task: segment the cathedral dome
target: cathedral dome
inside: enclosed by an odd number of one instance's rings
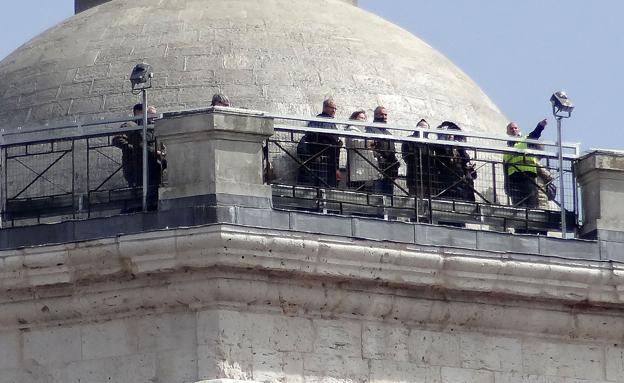
[[[15,51],[0,63],[0,126],[8,130],[18,127],[63,121],[110,117],[128,113],[132,104],[140,100],[131,93],[128,77],[135,64],[144,61],[152,65],[155,74],[154,87],[149,93],[150,103],[165,111],[206,107],[215,91],[227,94],[235,106],[257,109],[280,114],[312,116],[320,112],[322,99],[332,95],[339,107],[338,117],[346,119],[353,110],[361,108],[371,109],[380,104],[388,107],[390,123],[412,128],[421,117],[435,124],[443,120],[451,120],[470,131],[499,132],[507,121],[498,109],[471,79],[436,50],[406,31],[364,10],[339,0],[113,0],[74,16],[38,36]]]

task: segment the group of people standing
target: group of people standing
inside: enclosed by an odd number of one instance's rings
[[[343,142],[337,134],[315,131],[306,132],[297,145],[297,156],[299,161],[298,184],[334,188],[343,180],[350,190],[393,195],[396,187],[403,188],[397,181],[402,159],[405,164],[405,184],[409,195],[425,198],[442,198],[475,202],[474,181],[478,175],[467,149],[463,145],[443,144],[442,141],[466,142],[466,137],[457,134],[461,129],[457,124],[445,120],[433,131],[437,136],[437,140],[426,143],[418,141],[403,141],[399,154],[396,149],[396,140],[384,125],[388,119],[388,111],[383,105],[374,108],[373,125],[363,124],[369,119],[365,110],[355,110],[349,120],[360,123],[347,126],[344,131],[350,132]],[[551,174],[541,165],[538,157],[525,153],[526,149],[542,149],[540,145],[526,141],[539,139],[548,122],[544,118],[528,136],[522,137],[518,123],[512,122],[507,125],[507,134],[516,139],[507,143],[514,149],[503,156],[505,190],[514,206],[533,208],[546,207],[556,192]],[[138,103],[132,110],[137,121],[125,123],[122,127],[130,131],[113,137],[112,144],[121,149],[123,174],[130,188],[139,188],[142,184],[142,131],[132,128],[142,125],[143,105]],[[156,146],[152,129],[148,129],[148,160],[147,164],[148,180],[147,202],[149,210],[156,209],[158,200],[158,188],[167,165],[165,145]],[[337,105],[330,97],[323,102],[323,110],[314,121],[309,122],[308,127],[329,130],[337,130],[336,124],[330,120],[336,116]],[[417,125],[417,129],[408,137],[419,138],[429,138],[429,123],[422,118]],[[211,106],[230,106],[229,98],[221,94],[214,94]],[[347,151],[347,170],[345,175],[339,168],[340,152],[344,145]],[[153,117],[156,113],[155,107],[150,106],[147,113]],[[375,137],[365,137],[357,133],[375,134]]]
[[[475,168],[465,148],[459,146],[436,144],[428,144],[412,141],[403,142],[399,156],[393,138],[369,138],[356,135],[346,135],[344,144],[347,150],[347,165],[346,184],[352,190],[385,194],[394,194],[395,187],[401,187],[397,182],[402,158],[406,165],[406,184],[410,195],[456,199],[475,202],[474,191]],[[308,132],[300,140],[297,147],[299,162],[298,183],[323,187],[336,187],[343,176],[339,168],[339,156],[343,143],[337,135],[319,132]],[[373,125],[368,126],[361,124],[346,126],[345,131],[356,133],[367,133],[392,136],[391,132],[382,125],[387,123],[388,111],[384,106],[379,106],[374,109]],[[465,141],[465,137],[456,135],[451,132],[462,130],[454,123],[445,120],[437,129],[438,139],[458,142]],[[320,119],[334,119],[336,112],[336,104],[331,98],[323,102],[323,112],[316,117]],[[308,123],[309,127],[336,130],[336,124],[330,121],[315,120]],[[368,121],[365,110],[357,110],[351,114],[350,120],[362,122]],[[429,125],[423,118],[416,127],[428,130]],[[410,137],[420,137],[420,131],[415,131]]]
[[[468,150],[462,145],[443,144],[442,141],[466,142],[466,138],[460,134],[461,128],[451,121],[444,121],[433,131],[438,139],[430,142],[406,141],[402,143],[399,155],[393,138],[373,138],[358,136],[357,133],[369,133],[379,135],[393,135],[382,125],[387,123],[388,111],[383,105],[374,109],[373,124],[369,126],[364,124],[368,118],[365,110],[355,110],[349,119],[360,123],[345,127],[345,131],[356,134],[345,134],[344,142],[335,134],[311,131],[303,136],[296,147],[299,163],[298,184],[333,188],[343,180],[350,190],[393,195],[396,187],[403,188],[397,181],[402,158],[405,164],[405,184],[409,195],[425,198],[441,198],[474,202],[476,192],[474,186],[477,173]],[[548,122],[544,118],[528,136],[522,137],[518,124],[512,121],[507,127],[507,134],[515,139],[507,144],[514,149],[503,156],[505,190],[514,207],[546,208],[556,192],[551,174],[541,165],[538,157],[525,153],[526,149],[541,150],[542,146],[526,141],[539,139]],[[330,120],[336,116],[337,105],[330,97],[323,102],[323,110],[314,121],[309,122],[308,127],[332,130],[337,130],[336,124]],[[424,138],[429,138],[429,123],[423,119],[418,122],[417,129],[409,137],[420,138],[422,130]],[[347,153],[346,174],[339,169],[340,152],[344,145]]]

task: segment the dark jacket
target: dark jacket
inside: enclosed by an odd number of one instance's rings
[[[401,147],[402,157],[406,164],[406,178],[408,189],[411,194],[426,198],[430,197],[432,183],[435,183],[438,178],[437,168],[435,166],[435,150],[436,145],[429,145],[424,143],[412,142],[404,142]],[[410,137],[420,138],[419,132],[415,132]]]
[[[129,187],[138,187],[142,185],[143,143],[142,130],[133,130],[120,135],[115,136],[112,141],[113,145],[121,149],[122,153],[122,170]],[[162,172],[166,166],[166,161],[163,155],[158,155],[156,150],[153,129],[147,129],[148,155],[148,184],[154,186],[159,185],[162,177]],[[121,129],[130,129],[139,126],[133,122],[128,122],[121,125]]]
[[[298,175],[298,183],[323,187],[326,186],[333,187],[337,186],[336,171],[338,169],[339,153],[341,142],[337,135],[323,133],[309,132],[302,137],[297,146],[297,154],[299,159],[302,163],[299,168]],[[334,122],[321,122],[311,121],[307,126],[313,128],[331,129],[338,130]],[[322,113],[317,116],[319,118],[333,118],[332,116]]]
[[[441,197],[461,200],[475,202],[474,189],[474,180],[476,177],[476,173],[470,163],[470,157],[464,147],[448,146],[439,146],[436,150],[436,159],[438,166]]]

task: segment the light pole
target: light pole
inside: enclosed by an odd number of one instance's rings
[[[148,156],[147,139],[148,112],[147,99],[147,89],[151,88],[152,84],[153,73],[149,64],[141,63],[135,66],[130,76],[133,94],[142,93],[143,116],[142,131],[142,187],[142,207],[143,211],[147,211],[148,170],[147,161]]]
[[[564,184],[563,171],[564,173],[563,164],[563,151],[561,127],[561,120],[565,118],[570,118],[574,107],[572,102],[564,91],[558,91],[553,94],[550,99],[553,109],[553,115],[557,121],[557,132],[559,172],[560,207],[561,211],[562,238],[566,239],[566,225],[567,227],[566,218]]]

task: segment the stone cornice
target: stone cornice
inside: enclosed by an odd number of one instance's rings
[[[82,284],[91,281],[123,279],[130,275],[134,277],[174,275],[190,269],[198,271],[214,268],[260,272],[291,274],[315,280],[342,280],[410,288],[430,287],[439,290],[507,295],[525,299],[554,300],[572,304],[581,302],[591,305],[619,305],[623,303],[623,269],[610,263],[566,260],[544,257],[527,257],[520,254],[502,253],[377,242],[283,231],[247,228],[229,225],[216,225],[203,227],[153,232],[120,237],[113,239],[0,252],[0,289],[14,291],[47,288],[55,286]]]

